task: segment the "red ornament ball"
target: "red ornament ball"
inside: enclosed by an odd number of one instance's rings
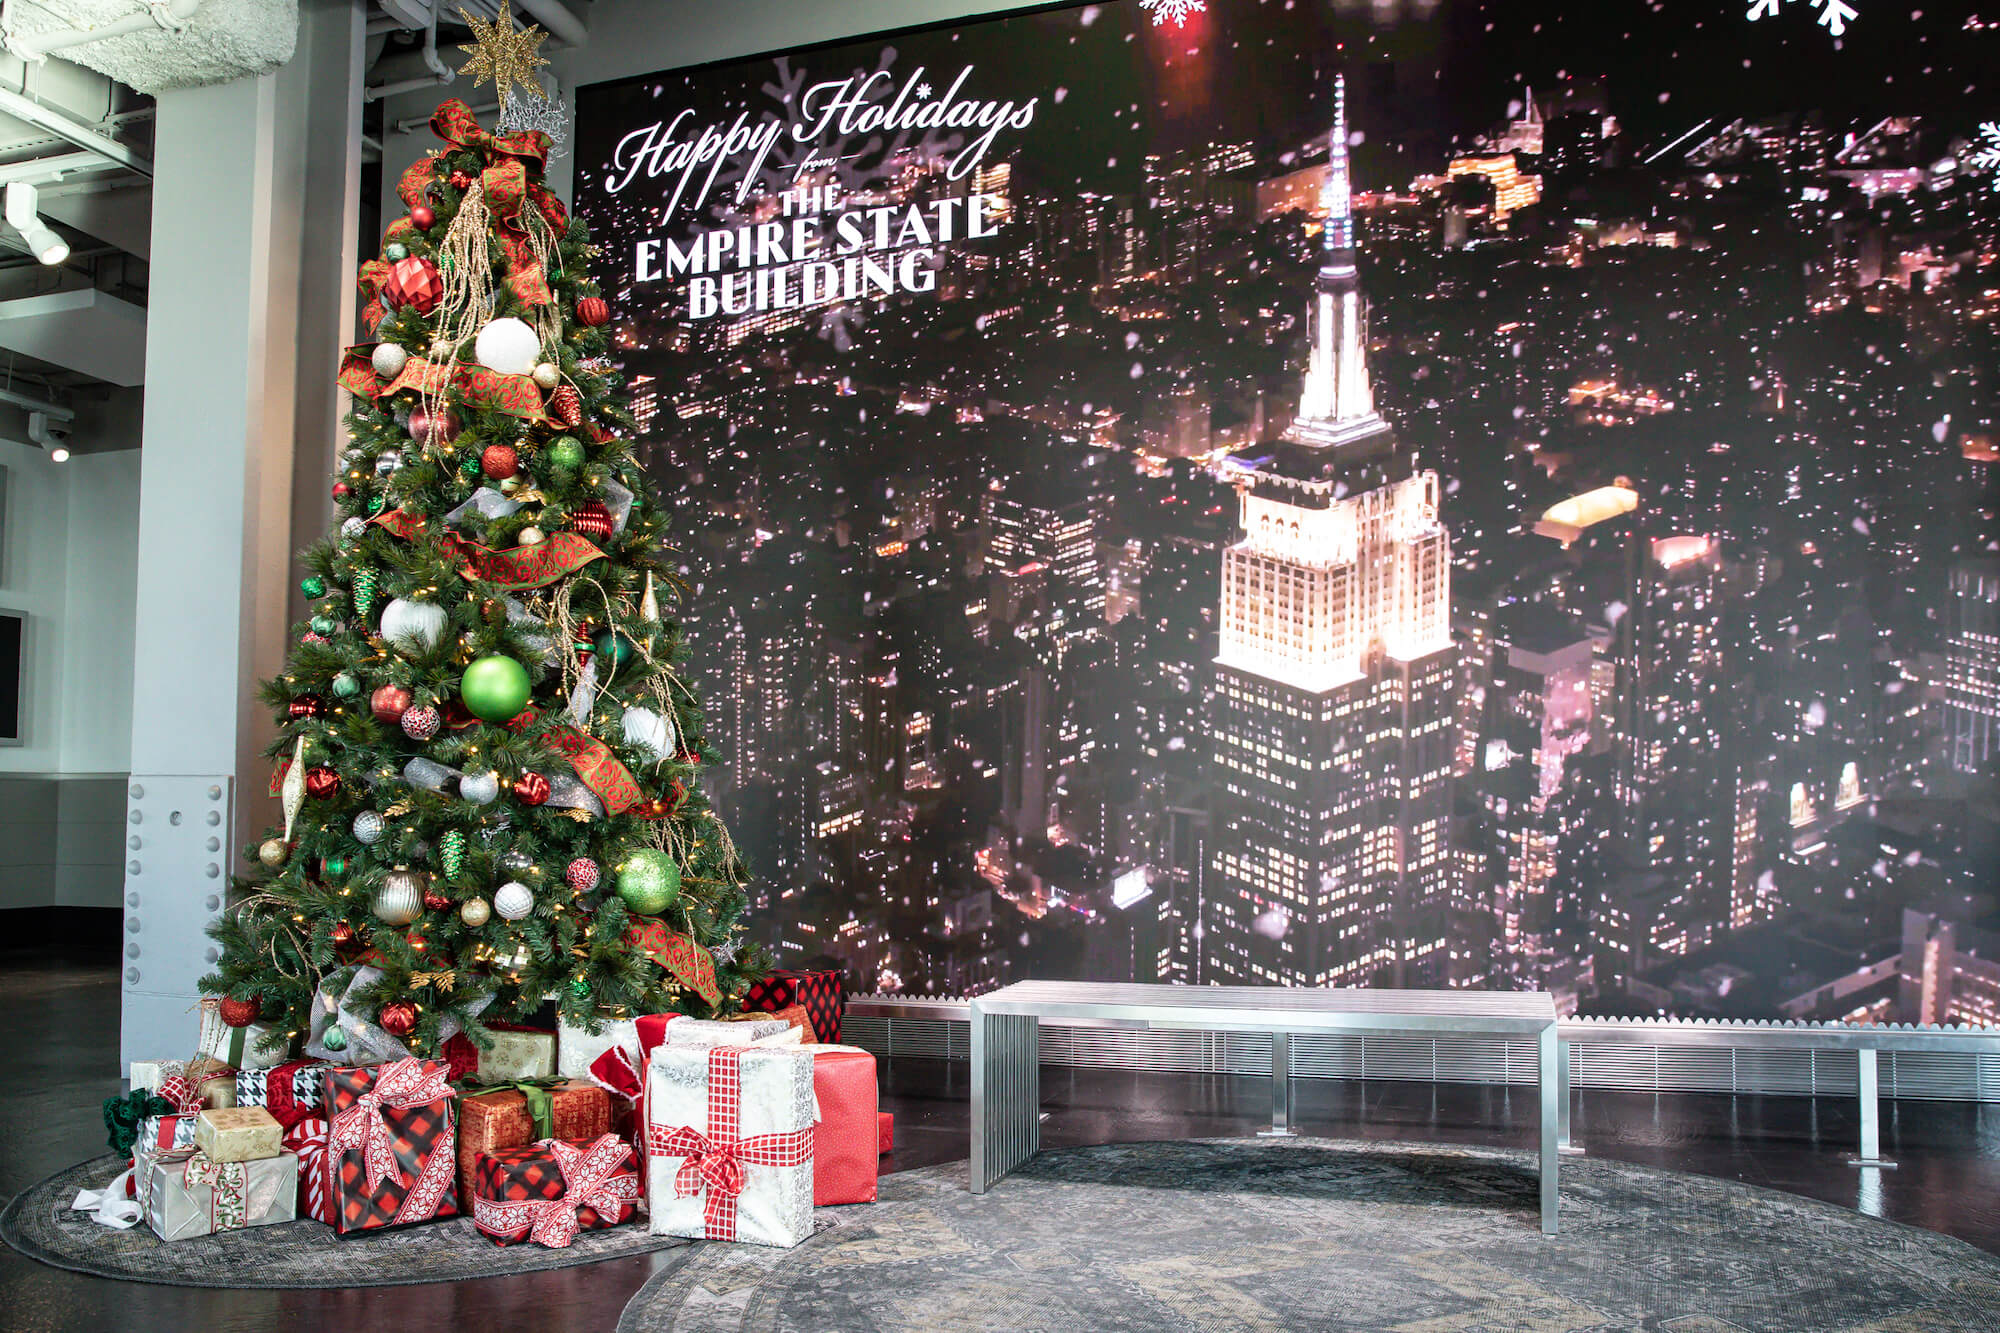
[[[331,767],[317,766],[308,771],[305,778],[305,786],[308,794],[315,798],[326,799],[336,794],[340,787],[340,777]]]
[[[344,948],[352,944],[356,937],[355,927],[345,921],[335,923],[330,930],[331,942],[338,948]]]
[[[230,1028],[244,1028],[257,1021],[261,1013],[261,998],[242,999],[226,998],[220,1001],[219,1014],[223,1022]]]
[[[586,857],[579,857],[570,862],[565,873],[566,880],[573,889],[579,892],[588,892],[596,887],[600,878],[599,866],[591,859]]]
[[[461,190],[468,189],[474,180],[470,173],[462,169],[454,169],[449,176],[449,182],[455,188]]]
[[[332,497],[338,500],[345,499],[353,494],[353,489],[346,481],[334,483],[331,489]]]
[[[424,447],[437,447],[450,442],[460,433],[461,425],[455,414],[448,409],[440,409],[434,412],[417,409],[409,418],[408,429],[411,437]]]
[[[608,509],[601,502],[592,500],[580,505],[570,516],[566,524],[569,529],[598,540],[608,539],[613,533],[614,521]]]
[[[307,693],[295,697],[288,703],[288,716],[294,720],[318,717],[324,709],[325,700],[317,694]]]
[[[436,222],[436,212],[426,204],[419,204],[412,207],[409,214],[411,222],[417,229],[428,231]]]
[[[396,724],[410,707],[413,701],[411,693],[400,686],[384,685],[371,694],[371,713],[377,720],[385,724]]]
[[[378,1024],[392,1036],[406,1037],[414,1030],[417,1020],[415,1005],[405,1001],[393,1001],[383,1005],[378,1015]]]
[[[602,297],[590,296],[578,299],[575,308],[578,321],[585,326],[594,327],[601,326],[608,322],[610,315],[608,304]]]
[[[540,806],[548,800],[551,793],[551,787],[548,779],[539,773],[531,772],[524,772],[513,783],[513,793],[522,804],[529,806]]]
[[[583,417],[581,397],[574,386],[565,383],[552,392],[549,401],[551,414],[565,426],[574,427],[581,424]]]
[[[426,889],[422,896],[423,906],[430,911],[441,911],[450,907],[453,902],[450,898],[432,889]]]
[[[412,739],[422,741],[435,737],[442,725],[442,716],[435,706],[425,705],[406,709],[400,719],[400,725],[405,734]]]
[[[503,444],[494,444],[486,447],[481,456],[481,470],[489,478],[496,481],[502,481],[514,476],[518,470],[518,453],[513,447]]]
[[[444,292],[443,276],[431,259],[414,256],[395,261],[381,289],[381,297],[386,304],[399,309],[407,307],[422,315],[430,314],[441,302]]]

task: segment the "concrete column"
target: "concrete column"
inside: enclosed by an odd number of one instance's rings
[[[359,88],[365,15],[360,6],[308,0],[295,60],[270,75],[158,97],[135,635],[131,772],[126,813],[122,1060],[184,1057],[193,1048],[197,980],[214,961],[204,929],[218,914],[243,841],[259,837],[277,809],[265,792],[271,765],[260,754],[274,733],[255,686],[281,669],[298,604],[293,553],[323,528],[329,477],[339,405],[328,388],[351,323],[359,167]]]

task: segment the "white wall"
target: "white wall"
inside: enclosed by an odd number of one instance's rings
[[[119,901],[121,789],[129,765],[139,452],[80,453],[64,464],[52,463],[41,448],[0,438],[0,464],[9,474],[0,556],[0,607],[28,614],[23,747],[0,747],[0,909],[39,906],[116,906]]]

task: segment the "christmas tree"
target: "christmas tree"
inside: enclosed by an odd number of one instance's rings
[[[541,183],[548,140],[541,132],[490,135],[456,99],[432,117],[445,146],[411,167],[397,189],[406,208],[360,276],[377,342],[350,350],[340,380],[354,398],[344,465],[332,489],[341,515],[336,533],[304,554],[303,592],[313,606],[281,677],[264,687],[282,732],[272,749],[285,824],[262,844],[214,934],[222,957],[202,989],[223,998],[227,1021],[267,1025],[266,1044],[347,1050],[346,1025],[371,1024],[417,1053],[436,1053],[455,1030],[481,1040],[486,1020],[525,1018],[553,996],[567,1021],[592,1028],[603,1015],[725,1012],[761,969],[754,952],[738,946],[745,874],[697,779],[708,752],[697,701],[677,669],[684,647],[668,608],[680,588],[662,556],[665,517],[632,453],[633,424],[606,356],[608,306],[589,277],[586,230]]]

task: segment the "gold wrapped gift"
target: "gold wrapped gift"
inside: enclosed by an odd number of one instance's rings
[[[210,1160],[219,1163],[251,1162],[276,1157],[281,1151],[283,1128],[267,1109],[260,1107],[231,1107],[202,1110],[196,1123],[195,1136],[197,1145]]]

